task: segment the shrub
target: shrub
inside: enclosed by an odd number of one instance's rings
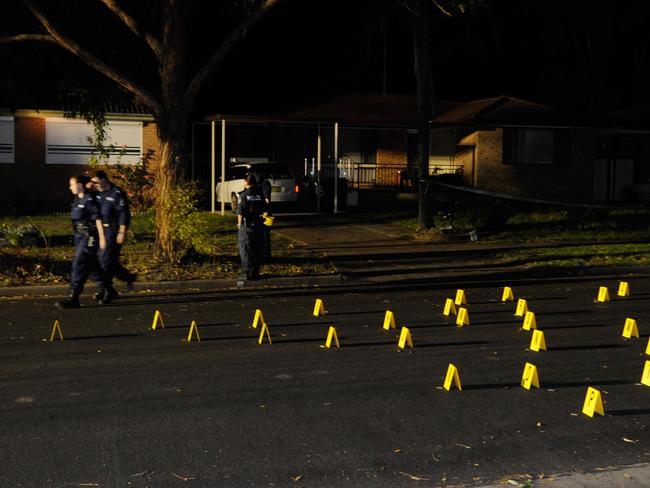
[[[30,224],[10,225],[12,224],[0,224],[0,234],[10,245],[23,247],[32,246],[36,246],[38,243],[39,231],[34,225]]]

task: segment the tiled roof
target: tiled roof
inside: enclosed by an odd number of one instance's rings
[[[497,97],[455,104],[449,109],[433,119],[432,124],[437,125],[538,125],[562,126],[567,125],[585,125],[585,119],[580,113],[570,110],[537,103],[504,95]]]

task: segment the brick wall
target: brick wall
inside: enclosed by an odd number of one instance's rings
[[[407,139],[408,135],[406,131],[402,130],[378,130],[377,153],[377,166],[394,166],[407,167]]]
[[[568,164],[556,165],[515,165],[503,163],[503,129],[479,131],[477,140],[476,167],[476,187],[487,190],[516,195],[545,199],[564,201],[591,201],[593,194],[593,158],[594,136],[592,130],[571,130],[570,143],[570,154]]]
[[[156,167],[159,161],[160,149],[157,124],[153,122],[143,122],[142,135],[142,152],[143,158],[148,167],[152,169]]]

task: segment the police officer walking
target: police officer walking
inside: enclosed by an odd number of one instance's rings
[[[127,229],[130,223],[131,217],[126,196],[121,189],[110,182],[107,175],[103,170],[95,171],[92,181],[97,189],[100,214],[106,240],[106,247],[100,253],[100,263],[104,272],[105,286],[103,292],[94,296],[105,303],[109,303],[119,295],[112,285],[114,277],[126,282],[130,289],[137,276],[122,266],[119,260],[122,246],[125,241]]]
[[[55,305],[60,308],[76,308],[80,306],[79,298],[83,290],[86,281],[91,273],[104,289],[106,285],[103,274],[98,261],[98,249],[106,246],[104,231],[100,217],[98,204],[95,195],[85,189],[90,178],[86,176],[72,176],[69,181],[69,188],[74,197],[71,208],[71,217],[74,235],[75,254],[72,263],[70,293],[68,300],[56,302]]]
[[[262,215],[265,206],[261,190],[256,184],[256,177],[252,174],[247,174],[245,180],[245,190],[239,193],[239,201],[236,209],[238,232],[238,245],[241,259],[242,267],[241,279],[250,279],[254,280],[259,278],[259,269],[262,258],[262,241],[263,237],[262,232],[263,223]]]

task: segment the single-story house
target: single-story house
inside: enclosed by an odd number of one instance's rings
[[[70,200],[67,179],[72,175],[91,171],[88,162],[93,150],[88,138],[94,135],[92,126],[82,119],[65,117],[63,110],[39,110],[22,109],[0,111],[0,213],[7,213],[16,210],[24,212],[66,211]],[[129,107],[120,107],[120,111],[113,110],[107,113],[107,143],[117,148],[109,155],[110,162],[133,163],[147,159],[154,162],[158,151],[157,127],[151,116]]]

